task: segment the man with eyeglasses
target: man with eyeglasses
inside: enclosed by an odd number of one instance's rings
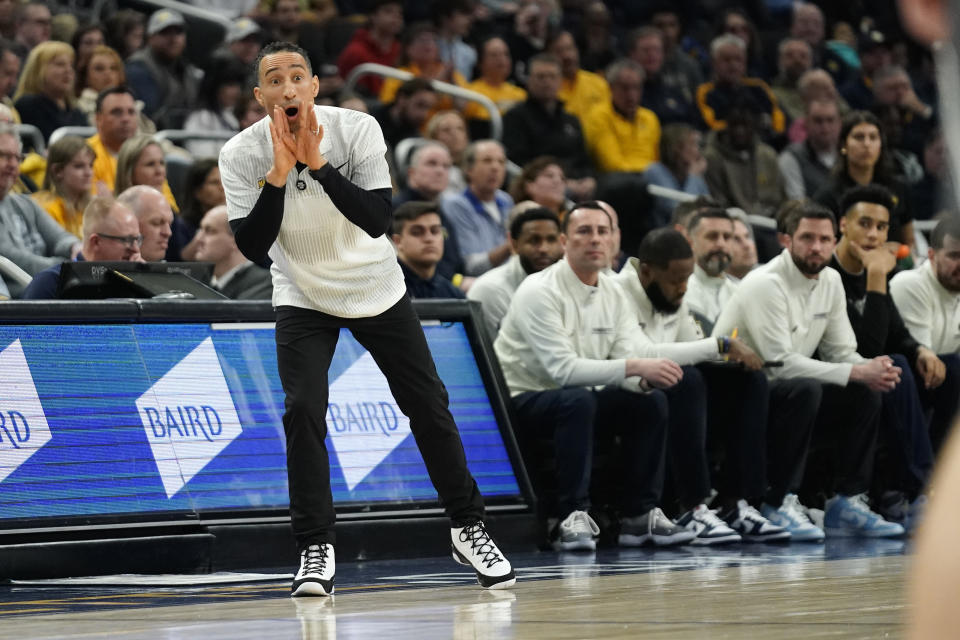
[[[392,237],[398,256],[398,261],[402,270],[407,291],[412,298],[450,298],[463,299],[465,294],[437,272],[437,265],[443,256],[444,244],[443,227],[436,202],[412,201],[399,206],[394,213]]]
[[[84,210],[83,221],[83,250],[76,257],[76,261],[141,261],[140,250],[143,240],[136,217],[128,207],[111,197],[100,196],[93,199]],[[24,292],[23,299],[56,299],[62,262],[37,273]]]
[[[19,166],[22,159],[20,139],[12,125],[0,122],[0,255],[7,258],[30,275],[34,275],[45,269],[77,255],[81,248],[79,239],[66,231],[29,196],[11,193],[11,189],[19,177]],[[21,284],[8,280],[7,284],[14,299],[24,292]]]

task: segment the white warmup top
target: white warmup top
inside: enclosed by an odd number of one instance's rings
[[[515,292],[527,275],[521,264],[518,256],[514,254],[509,258],[507,262],[479,276],[470,287],[466,295],[467,299],[481,302],[483,315],[491,339],[495,338]]]
[[[897,308],[912,336],[921,344],[939,354],[947,355],[960,351],[960,294],[951,292],[944,288],[937,278],[932,263],[929,259],[926,263],[915,269],[898,273],[890,282],[890,292]]]
[[[380,314],[395,304],[405,293],[404,281],[392,244],[385,234],[373,238],[345,217],[334,205],[319,183],[304,169],[298,173],[294,168],[287,177],[283,219],[278,238],[271,248],[274,306],[291,305],[346,318],[368,317]],[[330,164],[352,183],[365,190],[391,188],[391,182],[385,157],[386,147],[380,127],[374,118],[361,112],[333,107],[314,106],[317,119],[325,131],[319,148]],[[267,118],[263,118],[228,141],[221,151],[219,163],[230,221],[246,217],[256,203],[265,182],[264,177],[272,165],[273,153]]]
[[[620,288],[628,309],[632,312],[638,326],[634,337],[642,357],[661,357],[668,358],[682,365],[694,364],[705,361],[718,359],[720,355],[717,339],[705,337],[699,325],[691,314],[684,300],[676,313],[665,313],[656,310],[638,279],[639,260],[632,256],[614,278]]]
[[[735,327],[739,335],[764,361],[782,361],[784,366],[764,368],[769,377],[787,379],[805,377],[843,386],[848,383],[852,365],[867,361],[857,353],[856,338],[847,316],[845,292],[839,273],[829,267],[824,268],[816,279],[809,279],[796,267],[787,249],[764,266],[750,272],[742,281],[720,315],[713,330],[713,336],[731,335]],[[818,349],[822,361],[811,358]]]
[[[688,281],[684,302],[690,310],[702,315],[710,322],[715,322],[726,304],[736,290],[738,283],[726,274],[716,277],[711,277],[699,265],[695,265],[693,274]]]

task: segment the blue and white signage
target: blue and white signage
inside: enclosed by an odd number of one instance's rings
[[[282,387],[278,378],[272,325],[137,324],[133,325],[0,326],[0,527],[16,526],[23,520],[147,513],[183,514],[256,508],[286,509],[287,501]],[[435,502],[436,496],[405,418],[371,356],[344,330],[329,372],[328,444],[334,500],[343,507],[355,505]],[[427,338],[450,396],[450,408],[460,429],[470,467],[485,496],[515,498],[521,493],[462,323],[444,323],[425,327]]]

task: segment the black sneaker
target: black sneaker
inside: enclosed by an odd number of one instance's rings
[[[301,551],[301,564],[292,586],[291,595],[296,597],[303,596],[327,596],[333,594],[335,573],[335,555],[333,546],[327,542],[320,544],[312,544]]]
[[[454,560],[463,565],[472,567],[475,571],[479,584],[486,589],[504,589],[515,585],[515,574],[510,563],[500,551],[487,531],[482,520],[466,527],[451,527],[452,553]]]

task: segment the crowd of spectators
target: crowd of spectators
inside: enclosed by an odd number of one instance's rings
[[[930,466],[956,408],[960,378],[960,236],[944,175],[944,152],[930,52],[906,39],[885,1],[867,15],[830,3],[694,3],[534,0],[310,2],[287,0],[237,3],[230,28],[200,56],[187,54],[193,19],[166,8],[147,15],[124,9],[98,22],[79,24],[51,3],[28,0],[0,20],[0,253],[36,279],[27,289],[5,277],[0,293],[6,297],[55,298],[58,266],[64,260],[212,261],[212,287],[231,298],[271,298],[270,273],[241,254],[227,222],[216,157],[225,140],[265,115],[251,85],[251,66],[267,41],[298,43],[318,80],[318,103],[366,112],[380,124],[394,184],[392,237],[410,296],[477,300],[514,403],[520,446],[556,496],[545,504],[549,541],[560,550],[592,548],[600,531],[622,545],[823,539],[830,535],[899,536],[920,517]],[[373,72],[350,78],[366,62],[411,73],[410,80]],[[35,126],[45,144],[21,143],[15,124]],[[551,441],[555,464],[540,466],[543,440]],[[157,131],[186,130],[177,147]],[[941,220],[929,237],[913,221]],[[621,455],[603,457],[611,440]]]

